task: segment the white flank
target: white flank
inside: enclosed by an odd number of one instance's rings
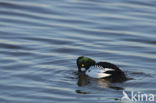
[[[92,66],[86,71],[86,75],[87,75],[94,78],[102,78],[110,76],[111,74],[104,73],[107,71],[114,71],[114,69],[109,68],[105,68],[98,66]]]

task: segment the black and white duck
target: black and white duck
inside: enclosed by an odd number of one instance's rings
[[[105,62],[97,62],[96,64],[96,61],[90,58],[84,56],[80,56],[79,58],[78,56],[77,62],[78,72],[80,73],[84,73],[88,76],[93,78],[97,78],[111,80],[113,82],[122,82],[126,80],[127,80],[125,73],[121,70],[115,65],[111,63]]]

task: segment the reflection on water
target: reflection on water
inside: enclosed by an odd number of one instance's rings
[[[93,83],[102,88],[110,88],[118,90],[122,90],[124,88],[120,87],[112,86],[112,81],[108,79],[97,79],[91,78],[86,75],[85,74],[84,72],[80,74],[79,73],[77,85],[80,86],[85,86],[91,84],[89,83]],[[83,92],[79,90],[76,92],[81,93],[82,92],[83,94]]]
[[[119,103],[118,99],[122,98],[122,90],[133,90],[150,94],[156,94],[156,74],[155,68],[156,66],[156,28],[155,30],[156,24],[156,3],[152,0],[120,0],[118,1],[112,0],[47,0],[0,0],[0,92],[0,102],[3,103],[51,103],[55,102],[64,103],[78,103],[82,102],[95,103]],[[112,83],[106,80],[102,80],[89,78],[84,75],[77,75],[76,58],[82,55],[97,59],[95,61],[106,61],[117,65],[125,72],[127,76],[134,79],[119,83]]]
[[[86,75],[84,74],[86,73],[81,73],[80,75],[79,73],[77,85],[80,86],[84,86],[89,84],[90,82],[90,78]]]

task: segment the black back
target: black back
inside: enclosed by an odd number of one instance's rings
[[[108,68],[115,69],[115,71],[121,71],[117,66],[111,63],[105,62],[99,62],[95,64],[98,66],[102,66],[104,68]]]
[[[114,69],[114,71],[108,71],[104,73],[111,74],[111,76],[109,77],[104,78],[107,79],[108,79],[113,82],[121,82],[127,80],[127,79],[123,71],[122,71],[115,65],[111,63],[105,62],[100,62],[96,63],[96,66],[102,66],[103,68],[107,68]]]

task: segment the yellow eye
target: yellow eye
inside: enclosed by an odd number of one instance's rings
[[[80,66],[84,67],[86,65],[83,64]]]

